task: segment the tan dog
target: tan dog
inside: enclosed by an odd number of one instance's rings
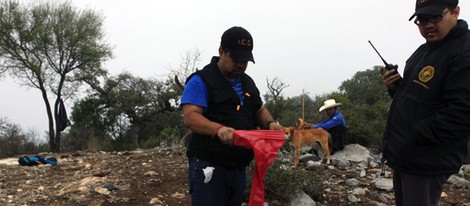
[[[327,156],[327,164],[331,163],[330,162],[330,153],[329,149],[328,142],[330,135],[326,130],[320,128],[301,130],[299,130],[293,127],[285,127],[284,129],[286,140],[290,142],[295,148],[295,158],[293,166],[297,168],[302,147],[310,145],[316,142],[320,142],[321,146],[325,149]]]
[[[304,130],[307,129],[311,129],[316,128],[312,125],[304,122],[305,121],[301,118],[299,118],[296,122],[296,129],[300,129]]]

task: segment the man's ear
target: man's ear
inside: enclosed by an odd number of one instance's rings
[[[222,47],[219,47],[218,52],[219,52],[219,56],[220,58],[223,54],[224,55],[225,52],[224,51]]]
[[[454,8],[454,11],[453,16],[456,18],[454,19],[458,19],[458,17],[460,13],[460,7],[458,5]]]

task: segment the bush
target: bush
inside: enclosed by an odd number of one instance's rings
[[[152,148],[154,148],[160,146],[160,137],[158,136],[151,136],[151,137],[145,140],[141,145],[142,147],[147,149]]]
[[[291,198],[300,192],[304,192],[316,201],[321,201],[324,184],[310,172],[302,169],[293,169],[283,165],[281,161],[275,160],[268,170],[264,181],[265,191],[265,201],[271,202],[274,201],[278,201],[286,205]],[[247,181],[246,200],[248,200],[253,179],[254,169],[254,162],[247,168]]]
[[[152,136],[141,143],[142,148],[152,148],[162,146],[169,146],[178,145],[182,144],[181,135],[181,134],[178,128],[165,128],[161,131],[159,136]]]
[[[90,137],[87,142],[87,148],[86,146],[87,151],[93,152],[104,151],[112,151],[113,149],[113,142],[109,139],[93,137]]]
[[[182,136],[178,128],[165,128],[160,132],[160,136],[162,141],[166,141],[166,144],[170,146],[176,144],[180,144],[181,142],[181,136]]]

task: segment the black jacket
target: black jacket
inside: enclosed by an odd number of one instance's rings
[[[465,158],[470,134],[470,34],[467,23],[460,19],[457,25],[442,41],[431,44],[423,44],[415,51],[407,61],[402,79],[393,95],[393,101],[390,109],[384,134],[383,149],[383,156],[389,166],[393,168],[404,172],[421,175],[427,175],[450,174],[458,172]]]
[[[240,104],[240,99],[232,87],[230,83],[221,72],[217,65],[218,58],[214,57],[209,65],[208,65],[201,70],[191,75],[187,81],[195,74],[199,75],[207,87],[208,93],[208,106],[204,116],[210,120],[238,130],[249,130],[256,129],[257,113],[262,104],[259,91],[251,77],[246,74],[240,75],[244,97],[243,105]],[[196,157],[210,162],[229,167],[242,169],[249,164],[253,157],[253,151],[244,147],[232,146],[222,143],[218,137],[214,137],[193,133],[190,139],[187,153],[188,157]]]

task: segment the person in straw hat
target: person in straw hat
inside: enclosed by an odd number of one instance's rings
[[[329,131],[332,136],[332,147],[329,152],[332,154],[337,151],[344,149],[345,139],[344,137],[345,133],[346,123],[344,117],[337,108],[343,104],[337,102],[333,99],[329,99],[324,101],[324,105],[320,107],[319,112],[325,111],[328,118],[321,123],[311,124],[317,128],[321,128]],[[337,130],[341,129],[341,132],[337,131]],[[341,134],[336,135],[340,132]]]

